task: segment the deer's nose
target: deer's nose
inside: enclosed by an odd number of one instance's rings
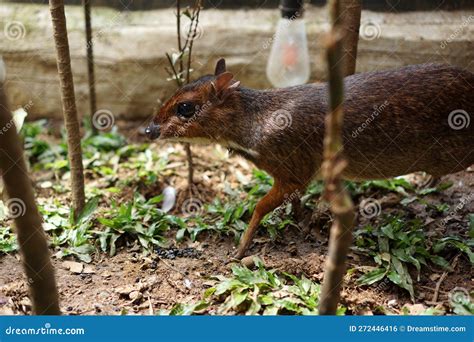
[[[151,122],[147,127],[145,130],[145,133],[150,140],[154,140],[160,137],[160,125]]]

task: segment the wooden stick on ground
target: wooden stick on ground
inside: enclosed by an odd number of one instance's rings
[[[331,13],[332,29],[327,41],[327,54],[329,77],[329,111],[326,118],[324,145],[324,161],[322,167],[322,172],[325,183],[325,199],[329,202],[334,219],[330,234],[329,249],[326,261],[325,272],[320,298],[319,311],[320,315],[336,315],[337,306],[339,302],[343,279],[346,269],[346,260],[348,251],[352,241],[352,229],[355,217],[353,204],[351,199],[345,190],[342,179],[342,173],[347,164],[342,154],[343,150],[342,132],[343,116],[344,85],[341,59],[343,55],[342,44],[343,35],[341,30],[340,7],[340,0],[330,0],[329,4]]]
[[[10,214],[14,221],[24,269],[28,280],[29,290],[34,314],[41,315],[59,315],[60,313],[56,283],[46,239],[42,226],[42,219],[37,209],[30,179],[27,174],[27,168],[24,160],[22,147],[10,112],[8,108],[2,84],[0,82],[0,167],[9,199],[6,203]]]

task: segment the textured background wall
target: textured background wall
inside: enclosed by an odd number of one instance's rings
[[[474,9],[474,0],[371,0],[362,0],[363,8],[368,10],[391,11],[435,10]],[[161,8],[167,8],[175,5],[175,0],[93,0],[94,6],[107,6],[120,9],[126,6],[131,10],[145,10]],[[251,8],[276,8],[280,1],[278,0],[203,0],[203,3],[206,8],[240,8],[244,7]],[[23,3],[28,3],[47,4],[49,0],[10,0],[10,2]],[[305,0],[305,2],[315,5],[322,6],[328,1],[324,0]],[[81,0],[65,0],[65,4],[81,4]],[[182,0],[182,4],[190,4],[194,0]]]
[[[174,83],[167,81],[165,52],[172,51],[176,43],[175,17],[171,9],[156,10],[143,12],[121,12],[106,8],[95,8],[93,14],[98,108],[109,110],[117,116],[124,118],[143,118],[148,116],[160,100],[164,100],[175,90]],[[359,46],[358,72],[397,67],[403,65],[430,62],[441,62],[459,65],[474,71],[474,11],[385,13],[364,11],[362,17],[361,38]],[[22,106],[27,106],[30,117],[61,117],[61,108],[52,31],[48,7],[43,5],[1,4],[0,9],[0,51],[7,67],[7,91],[13,109]],[[271,41],[279,15],[276,9],[242,10],[211,10],[202,11],[201,30],[195,44],[194,78],[212,71],[215,61],[221,56],[227,59],[228,67],[245,86],[262,88],[269,86],[264,72]],[[82,8],[75,6],[67,6],[67,16],[74,77],[79,114],[87,114],[87,77]],[[325,65],[322,57],[321,39],[328,28],[327,15],[325,9],[309,6],[306,15],[309,44],[312,57],[312,80],[323,80],[325,76]]]

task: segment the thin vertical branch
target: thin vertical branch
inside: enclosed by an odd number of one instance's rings
[[[342,42],[343,34],[341,27],[341,14],[340,0],[330,0],[329,4],[331,17],[332,29],[327,41],[327,55],[329,79],[329,109],[326,118],[324,145],[324,160],[322,168],[323,177],[325,182],[325,199],[329,201],[334,220],[331,229],[328,255],[326,260],[325,273],[320,298],[319,311],[320,315],[335,315],[340,298],[340,293],[345,272],[347,255],[352,241],[352,232],[355,216],[352,200],[345,190],[342,180],[342,173],[347,164],[342,154],[343,150],[342,129],[343,117],[344,86],[342,69],[340,61],[343,54]]]
[[[343,76],[348,76],[354,74],[356,69],[357,51],[358,45],[361,14],[362,2],[361,0],[340,0],[342,25],[341,25],[343,37]]]
[[[177,0],[177,35],[178,51],[182,51],[181,31],[181,4],[180,0]],[[184,67],[182,58],[180,58],[180,71],[182,72]]]
[[[72,73],[66,23],[63,0],[50,0],[49,3],[53,26],[55,44],[57,55],[57,64],[60,83],[64,119],[67,136],[68,156],[70,165],[72,196],[75,217],[83,210],[85,204],[84,179],[82,157],[80,127],[78,119],[75,99],[73,77]]]
[[[90,0],[83,0],[85,23],[86,42],[88,75],[89,97],[91,126],[93,134],[97,134],[97,128],[94,124],[92,119],[97,110],[96,100],[95,83],[94,65],[93,44],[92,32],[91,23],[91,9]]]
[[[26,274],[34,315],[59,315],[60,311],[55,277],[46,238],[42,226],[42,219],[37,209],[30,179],[27,174],[27,169],[20,140],[14,126],[12,117],[7,105],[3,85],[0,83],[0,127],[5,128],[0,136],[0,167],[5,186],[9,199],[7,203],[15,222],[15,228],[22,257],[23,268]]]
[[[186,83],[190,83],[190,76],[191,64],[192,60],[191,58],[194,39],[196,38],[198,25],[199,25],[199,18],[201,5],[201,1],[199,0],[195,9],[195,13],[193,16],[193,21],[191,22],[190,29],[187,35],[191,34],[190,38],[188,58],[186,71],[187,71],[186,79]],[[194,28],[193,26],[194,23]]]
[[[181,34],[181,4],[180,0],[177,0],[176,4],[177,12],[176,10],[177,22],[177,40],[179,56],[179,60],[178,71],[176,68],[170,55],[166,53],[171,69],[171,76],[176,79],[177,86],[179,87],[190,82],[190,73],[192,58],[192,53],[193,41],[196,36],[198,23],[199,23],[199,15],[201,8],[201,0],[196,0],[190,20],[191,20],[186,39],[183,45]],[[194,182],[194,166],[192,153],[190,143],[185,143],[184,145],[187,158],[188,168],[188,186],[191,191]],[[185,56],[187,57],[187,61],[184,60]],[[189,52],[186,54],[186,49]]]

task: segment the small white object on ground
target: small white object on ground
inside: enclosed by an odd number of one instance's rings
[[[176,201],[176,190],[174,187],[168,186],[163,190],[163,194],[162,211],[166,213],[170,211],[174,206]]]

